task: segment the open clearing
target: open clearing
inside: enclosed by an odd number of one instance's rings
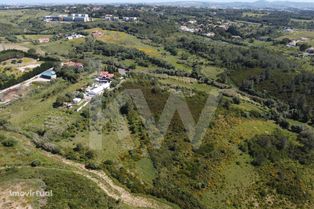
[[[307,38],[308,40],[304,42],[310,43],[309,44],[313,46],[314,46],[314,31],[308,30],[298,30],[288,33],[284,33],[286,34],[278,38],[278,39],[282,40],[280,39],[288,38],[294,40],[298,40],[302,38]]]
[[[23,51],[27,51],[29,48],[26,47],[18,44],[10,43],[0,43],[0,51],[8,50],[10,49],[14,49]]]
[[[86,31],[91,33],[95,31],[99,31],[103,33],[104,34],[98,37],[97,36],[97,40],[100,40],[107,43],[117,44],[123,46],[131,48],[135,48],[141,51],[142,51],[148,55],[156,57],[161,57],[161,55],[160,51],[153,47],[147,44],[142,43],[142,41],[137,38],[136,37],[123,32],[104,30],[103,30],[99,28],[93,28],[95,29],[90,29]]]
[[[15,77],[19,77],[20,76],[25,72],[29,71],[39,66],[43,63],[41,62],[31,58],[25,57],[24,58],[20,58],[12,59],[7,60],[0,63],[0,73],[3,73],[7,75],[11,75]]]

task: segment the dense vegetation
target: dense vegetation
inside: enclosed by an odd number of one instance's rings
[[[46,200],[48,202],[42,207],[46,209],[55,208],[84,208],[89,209],[104,208],[120,208],[119,203],[117,203],[113,200],[109,198],[104,196],[94,183],[72,172],[61,170],[48,169],[38,168],[28,168],[24,170],[12,168],[5,171],[1,171],[1,176],[0,181],[2,184],[10,180],[13,182],[19,180],[23,186],[23,181],[27,182],[30,180],[39,179],[43,181],[45,185],[45,191],[53,191],[53,195]]]

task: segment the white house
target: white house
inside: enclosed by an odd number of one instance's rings
[[[87,90],[87,92],[88,96],[93,97],[99,95],[101,95],[104,91],[106,89],[110,88],[110,83],[112,82],[107,82],[109,83],[102,83],[98,85],[96,85],[93,87]]]
[[[69,40],[81,38],[85,37],[84,36],[80,34],[73,34],[66,37],[68,40]]]

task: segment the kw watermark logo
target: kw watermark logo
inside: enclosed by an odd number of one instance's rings
[[[40,190],[35,191],[31,190],[27,191],[11,191],[10,189],[9,194],[12,197],[52,197],[53,195],[52,190],[48,191],[38,191]]]
[[[95,107],[91,105],[90,111],[90,115],[92,115],[90,123],[90,129],[89,144],[91,149],[102,149],[103,145],[102,134],[99,127],[97,130],[93,127],[97,122],[102,123],[104,120],[110,123],[118,120],[117,117],[121,112],[121,108],[123,108],[127,102],[132,102],[135,106],[139,114],[146,131],[151,141],[155,148],[159,148],[164,139],[173,117],[176,112],[178,113],[183,124],[186,133],[195,150],[199,148],[202,142],[202,140],[210,123],[214,117],[218,105],[221,97],[221,94],[216,91],[211,92],[208,97],[197,122],[194,119],[190,109],[182,93],[170,93],[166,103],[161,114],[156,118],[160,118],[157,122],[144,96],[143,92],[139,89],[128,89],[119,94],[107,105],[105,109]],[[122,128],[116,131],[118,139],[122,139],[129,135],[128,128]],[[128,127],[128,123],[124,122],[124,126]],[[101,105],[100,100],[97,104]]]

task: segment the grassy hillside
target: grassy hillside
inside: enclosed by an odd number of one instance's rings
[[[10,131],[0,130],[0,148],[1,152],[0,171],[0,185],[1,191],[0,196],[2,200],[0,204],[1,208],[6,208],[10,205],[17,207],[48,208],[64,208],[81,207],[82,205],[86,208],[129,208],[129,207],[116,202],[112,199],[106,196],[102,190],[98,189],[97,185],[83,176],[79,175],[71,168],[63,164],[56,160],[50,158],[34,148],[24,136]],[[9,192],[28,192],[30,191],[52,191],[52,196],[43,197],[34,195],[35,196],[13,197]],[[16,142],[11,147],[4,143],[9,140]]]

